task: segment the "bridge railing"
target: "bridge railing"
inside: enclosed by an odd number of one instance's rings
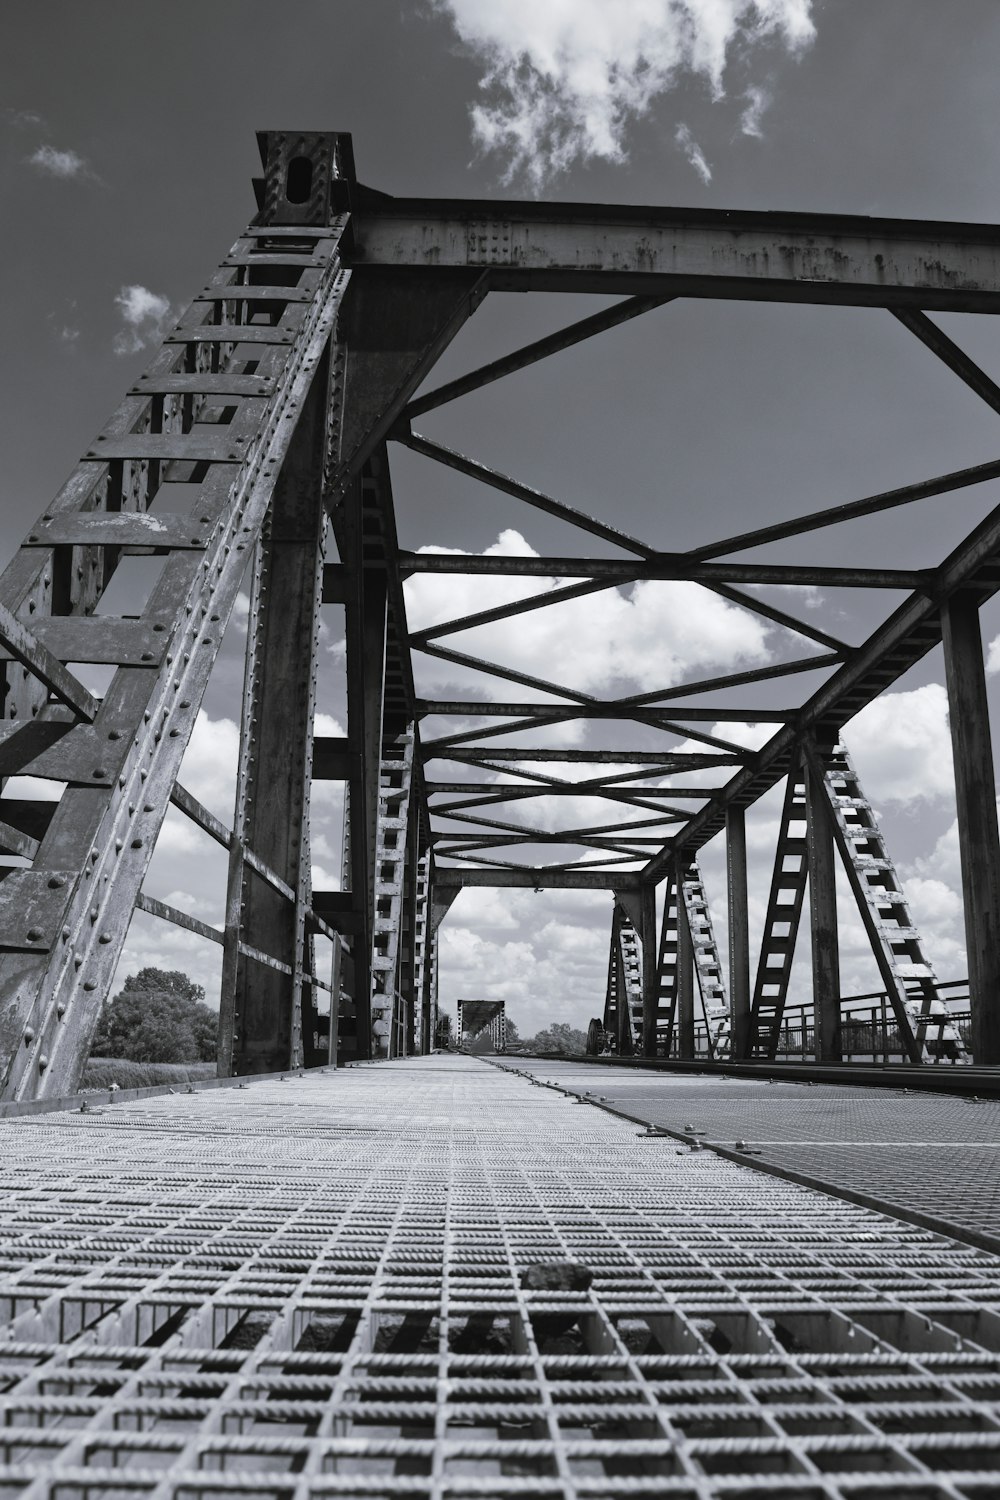
[[[843,1060],[854,1062],[891,1063],[905,1061],[905,1052],[886,991],[842,997],[841,1039]],[[971,1044],[971,1016],[968,979],[936,983],[936,991],[945,1009],[930,1018],[925,1035],[927,1050],[932,1058],[950,1056],[953,1050],[948,1041],[953,1027],[968,1049]],[[816,1052],[815,1028],[812,1004],[801,1003],[786,1005],[778,1041],[776,1057],[789,1060],[813,1060]],[[711,1056],[705,1021],[695,1021],[695,1057],[707,1059]],[[678,1056],[676,1035],[670,1056]],[[945,1027],[950,1029],[943,1038],[941,1033]]]

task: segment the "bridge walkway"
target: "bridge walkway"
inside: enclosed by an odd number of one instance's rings
[[[1000,1260],[990,1252],[686,1145],[472,1057],[439,1056],[1,1121],[3,1316],[0,1498],[24,1493],[32,1500],[209,1500],[305,1500],[305,1496],[620,1500],[633,1496],[829,1500],[906,1496],[913,1500],[982,1500],[996,1496],[1000,1454]]]
[[[520,1058],[506,1063],[605,1108],[773,1171],[976,1243],[1000,1253],[1000,1100],[860,1085],[793,1082],[780,1078],[752,1080],[726,1073],[653,1073],[621,1066]],[[965,1069],[948,1070],[941,1083],[951,1085]]]

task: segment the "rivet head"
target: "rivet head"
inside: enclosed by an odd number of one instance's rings
[[[65,886],[66,882],[65,878],[61,876],[55,875],[50,877],[47,883],[50,889],[59,889]]]
[[[93,770],[93,777],[96,779],[105,779],[107,776],[107,772],[105,768],[101,767],[98,767]]]
[[[112,741],[116,741],[121,739],[121,732],[115,729],[111,729],[108,734],[108,739]]]
[[[38,1066],[40,1071],[43,1071],[47,1068],[49,1060],[46,1054],[40,1054],[38,1061]]]
[[[67,1009],[65,1002],[58,1002],[56,1009],[57,1016],[60,1020],[64,1015]]]
[[[95,990],[97,986],[95,981],[86,981],[83,986],[84,990],[89,992]]]
[[[140,849],[143,845],[143,841],[141,838],[137,838],[131,841],[131,847],[134,849]]]
[[[99,935],[99,944],[104,945],[110,944],[112,942],[112,938],[110,934],[103,933]]]
[[[27,933],[27,939],[33,942],[42,940],[43,934],[41,929],[37,927],[31,927]]]
[[[35,1033],[33,1028],[29,1026],[26,1026],[23,1034],[25,1043],[28,1044],[34,1039]]]

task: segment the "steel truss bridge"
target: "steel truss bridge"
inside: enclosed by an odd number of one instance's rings
[[[424,413],[679,297],[835,304],[891,315],[995,411],[1000,391],[928,314],[1000,311],[1000,246],[992,226],[807,215],[391,198],[357,181],[349,135],[270,132],[260,136],[259,209],[32,529],[0,578],[4,692],[0,772],[63,784],[58,801],[0,798],[0,977],[4,1099],[56,1098],[73,1090],[135,909],[156,915],[223,945],[220,1074],[243,1075],[327,1062],[322,1015],[342,1060],[395,1057],[431,1049],[436,1009],[436,932],[453,899],[468,886],[609,890],[615,896],[603,1032],[618,1054],[693,1057],[696,974],[709,1050],[734,1062],[774,1057],[807,890],[818,1062],[842,1056],[835,859],[843,859],[909,1063],[920,1063],[941,1008],[933,972],[876,820],[839,734],[846,721],[943,642],[953,741],[969,961],[972,1061],[1000,1063],[1000,850],[978,609],[1000,584],[1000,510],[994,510],[945,557],[915,569],[761,561],[770,544],[796,537],[815,544],[829,528],[1000,477],[1000,459],[672,553],[419,434]],[[640,580],[688,580],[785,629],[789,655],[766,667],[605,700],[462,651],[462,634]],[[389,453],[400,446],[573,526],[602,556],[473,556],[403,550],[396,538]],[[234,828],[223,826],[178,780],[185,749],[242,580],[251,576],[250,624]],[[490,291],[604,293],[608,308],[459,378],[433,386],[434,364]],[[169,805],[229,851],[225,932],[143,893],[143,878]],[[402,583],[416,574],[566,578],[564,586],[410,631]],[[862,644],[850,645],[772,603],[752,587],[779,583],[907,592]],[[745,810],[781,782],[787,788],[755,981],[750,977]],[[313,781],[343,782],[346,802],[342,889],[312,889],[307,807]],[[314,734],[321,609],[338,603],[346,618],[347,735]],[[138,553],[163,560],[142,615],[117,618],[98,609],[121,558]],[[724,831],[728,858],[729,948],[726,985],[697,855]],[[413,652],[469,669],[495,692],[455,702],[416,695]],[[540,748],[517,734],[580,721],[614,727],[612,748]],[[531,807],[585,794],[608,805],[608,822],[556,829]],[[787,707],[729,707],[714,695],[780,680]],[[762,748],[749,751],[718,728],[748,718],[774,725]],[[81,661],[115,669],[101,698],[70,667]],[[800,674],[822,670],[823,684],[803,699],[793,691]]]
[[[0,1493],[36,1500],[311,1500],[315,1498],[748,1500],[988,1500],[1000,1465],[1000,1219],[995,1188],[1000,1117],[1000,853],[978,609],[1000,585],[1000,509],[940,561],[914,571],[745,561],[760,547],[1000,477],[1000,460],[672,554],[417,434],[413,422],[434,407],[679,297],[833,303],[889,312],[996,411],[1000,392],[927,314],[1000,311],[1000,242],[992,227],[814,216],[392,199],[357,182],[347,135],[266,133],[257,215],[183,316],[0,577],[3,675],[0,920],[0,1142]],[[458,892],[473,885],[605,890],[615,895],[604,1013],[590,1027],[607,1060],[499,1062],[430,1053],[436,1024],[436,931]],[[940,641],[950,700],[968,945],[973,1067],[920,1068],[943,1033],[941,992],[840,729]],[[453,636],[643,579],[691,581],[795,634],[800,654],[764,668],[604,701],[461,651]],[[223,945],[220,1078],[187,1089],[72,1095],[135,909]],[[531,558],[406,552],[397,545],[388,456],[399,444],[573,525],[612,555]],[[234,827],[223,826],[178,780],[183,755],[243,578],[251,573],[250,621]],[[868,934],[907,1063],[858,1080],[843,1068],[834,867],[839,853]],[[427,389],[436,360],[489,291],[607,293],[609,308],[459,379]],[[229,852],[225,932],[143,893],[143,877],[170,805]],[[410,631],[402,582],[419,572],[564,576],[563,587]],[[908,591],[867,640],[853,647],[774,606],[750,586],[777,582]],[[745,811],[781,783],[784,801],[758,971],[750,978]],[[817,1056],[807,1073],[774,1062],[807,891]],[[314,781],[345,784],[342,888],[312,889],[307,808]],[[345,611],[347,736],[315,734],[321,609]],[[426,701],[414,691],[414,650],[511,685],[511,700]],[[158,558],[159,575],[139,618],[98,609],[122,557]],[[718,951],[698,854],[723,831],[728,854],[729,962]],[[570,828],[519,820],[516,804],[585,794],[609,804],[609,822]],[[622,740],[604,751],[518,745],[517,733],[582,720],[616,726]],[[776,679],[789,691],[783,710],[726,709],[712,695]],[[774,723],[767,743],[751,752],[715,728],[739,717]],[[470,1002],[470,1032],[503,1034],[503,1002]],[[726,1076],[690,1077],[697,1026]],[[99,698],[72,668],[83,662],[113,669]],[[14,795],[23,774],[54,785],[49,803]],[[580,853],[535,865],[515,859],[547,845]],[[823,685],[796,703],[795,678],[820,668]]]

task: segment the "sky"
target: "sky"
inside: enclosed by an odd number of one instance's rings
[[[168,8],[139,0],[41,0],[5,11],[0,66],[0,187],[4,206],[0,554],[6,560],[151,355],[161,333],[208,277],[252,214],[257,128],[350,130],[360,179],[388,193],[816,211],[994,222],[1000,197],[996,68],[1000,12],[992,0],[878,0],[495,0],[174,0]],[[885,312],[680,301],[419,420],[421,431],[667,548],[681,548],[998,456],[994,415]],[[638,585],[455,641],[463,649],[606,696],[770,662],[805,649],[782,631],[689,585]],[[964,977],[965,961],[946,700],[939,649],[845,731],[942,979]],[[441,998],[504,998],[523,1035],[557,1020],[582,1027],[603,1008],[612,897],[602,893],[466,891],[442,926]],[[563,524],[395,448],[391,460],[403,545],[474,552],[591,551]],[[762,560],[931,565],[998,500],[990,485],[757,553]],[[183,782],[222,817],[231,818],[246,606],[235,615],[184,765]],[[597,309],[604,299],[567,295],[492,295],[443,357],[430,386]],[[171,811],[145,889],[221,924],[226,857]],[[218,1002],[219,948],[137,915],[118,978],[146,963],[188,970]],[[833,590],[781,601],[816,627],[859,642],[899,597]],[[407,605],[413,627],[512,595],[509,582],[459,579],[410,584]],[[338,789],[317,786],[312,821],[317,884],[336,885],[341,827]],[[749,816],[752,919],[762,920],[779,810],[772,795]],[[321,730],[336,734],[344,721],[342,623],[332,609],[323,631]],[[987,317],[951,315],[940,325],[998,379],[997,331]],[[488,681],[427,657],[419,662],[420,691],[450,697],[495,695]],[[845,894],[841,957],[845,991],[879,987]],[[135,613],[150,583],[149,563],[131,559],[101,609]],[[725,942],[724,855],[716,840],[702,859],[718,935]],[[584,798],[534,810],[551,828],[603,820],[597,804]],[[754,742],[751,706],[783,706],[789,685],[717,700],[747,710],[746,742]],[[982,612],[994,695],[1000,680],[1000,605]],[[819,676],[792,679],[796,693],[814,690]]]

